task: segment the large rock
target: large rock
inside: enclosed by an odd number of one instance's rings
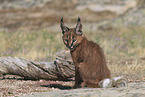
[[[104,29],[108,30],[107,29],[109,28],[116,27],[123,27],[134,26],[138,26],[145,27],[145,8],[143,8],[137,9],[135,8],[129,11],[123,15],[112,20],[108,21],[107,21],[100,23],[99,28]]]
[[[112,3],[112,0],[110,0],[107,2],[105,2],[107,0],[103,0],[101,1],[105,1],[103,2],[90,2],[86,4],[83,4],[77,7],[76,9],[81,11],[84,10],[88,9],[94,12],[99,12],[108,11],[113,12],[117,14],[122,14],[129,9],[135,7],[137,3],[136,2],[135,0],[121,0],[123,1],[117,0],[119,2],[115,2],[115,0],[114,1],[114,3]]]
[[[88,9],[94,12],[99,12],[108,11],[113,12],[117,14],[121,14],[128,10],[130,8],[131,8],[135,7],[137,3],[136,4],[136,0],[88,0],[90,1],[86,0],[78,0],[80,1],[74,0],[0,0],[0,9],[18,9],[23,8],[38,7],[42,7],[49,3],[53,3],[48,6],[53,6],[54,4],[54,8],[60,8],[62,7],[66,9],[71,7],[72,8],[77,7],[74,9],[77,10],[82,11]],[[72,6],[73,4],[73,7]]]
[[[0,9],[14,9],[25,8],[29,8],[35,6],[39,6],[39,7],[43,6],[47,3],[53,0],[0,0]]]

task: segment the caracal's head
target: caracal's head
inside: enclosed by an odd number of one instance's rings
[[[75,50],[75,49],[81,42],[84,36],[82,30],[82,26],[80,18],[78,16],[78,19],[77,24],[75,28],[70,28],[64,25],[63,18],[61,18],[61,22],[60,25],[62,32],[63,36],[62,37],[63,41],[67,48],[68,48],[72,51]]]

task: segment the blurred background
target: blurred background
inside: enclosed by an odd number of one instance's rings
[[[88,39],[93,41],[99,44],[103,49],[105,53],[108,65],[111,70],[112,74],[115,75],[119,74],[124,75],[130,74],[130,80],[140,80],[140,81],[144,80],[145,62],[145,0],[0,0],[0,57],[8,56],[15,57],[19,57],[37,61],[51,61],[55,60],[57,52],[64,50],[69,50],[65,46],[62,41],[62,35],[60,27],[60,20],[63,16],[65,24],[69,27],[75,27],[77,20],[78,16],[80,17],[83,25],[83,31],[85,35]]]
[[[115,19],[126,14],[128,14],[128,16],[127,21],[121,21],[121,20],[118,22],[125,24],[125,26],[129,24],[132,25],[143,25],[144,23],[143,18],[144,20],[144,15],[143,17],[144,12],[140,12],[141,10],[144,11],[143,8],[145,5],[145,0],[0,0],[0,27],[2,30],[15,31],[21,29],[27,30],[47,28],[50,30],[60,31],[59,27],[60,18],[64,16],[64,21],[69,24],[76,23],[77,17],[81,17],[83,24],[87,24],[87,27],[93,27],[88,29],[89,30],[96,30],[97,26],[97,24],[103,21],[106,21]],[[54,29],[55,25],[57,27]]]
[[[124,76],[128,82],[145,82],[145,0],[0,0],[0,57],[16,57],[36,61],[45,61],[47,62],[55,60],[57,53],[63,50],[68,50],[65,46],[62,41],[62,33],[60,27],[60,21],[61,17],[64,17],[64,23],[69,27],[75,27],[77,20],[78,16],[80,17],[82,22],[84,35],[90,40],[94,41],[94,42],[99,44],[103,49],[105,54],[108,66],[111,72],[111,77]],[[52,82],[46,81],[32,81],[16,80],[12,75],[8,75],[5,77],[11,79],[0,80],[0,95],[4,97],[9,96],[16,96],[28,93],[34,92],[38,92],[53,91],[47,86]],[[63,85],[71,86],[73,82],[68,82],[68,84],[61,82],[59,82]],[[132,87],[138,90],[140,87]]]

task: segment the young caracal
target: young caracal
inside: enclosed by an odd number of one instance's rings
[[[63,36],[62,38],[64,43],[66,46],[66,47],[70,49],[70,51],[75,67],[75,83],[74,88],[84,87],[88,86],[86,87],[108,87],[108,86],[104,86],[104,83],[107,83],[107,84],[108,85],[112,85],[109,87],[111,87],[115,84],[111,83],[113,82],[112,80],[114,79],[110,79],[110,72],[106,64],[106,60],[103,51],[99,45],[91,41],[88,41],[84,34],[83,34],[81,21],[79,17],[78,18],[77,24],[75,28],[68,28],[68,27],[64,25],[63,21],[63,17],[61,20],[61,24],[60,24]],[[105,79],[107,79],[107,82],[106,81]],[[110,82],[111,80],[112,82]]]

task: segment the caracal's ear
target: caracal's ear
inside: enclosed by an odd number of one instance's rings
[[[80,18],[78,16],[78,19],[76,27],[76,34],[81,35],[83,34],[82,30],[82,26]]]
[[[64,25],[63,21],[63,17],[62,16],[60,26],[63,34],[69,30],[69,28],[68,27]]]

